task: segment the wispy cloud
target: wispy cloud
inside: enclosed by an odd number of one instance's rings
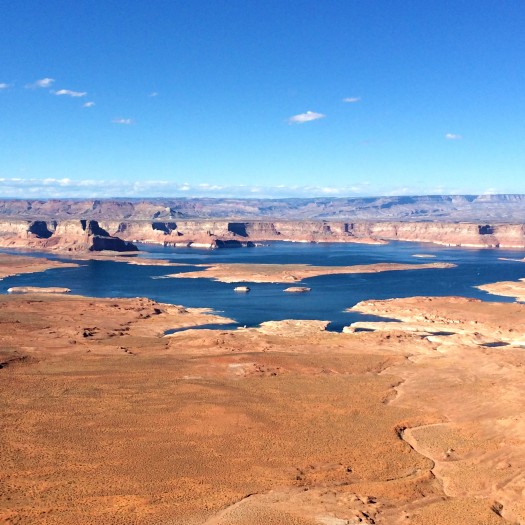
[[[321,119],[326,117],[326,115],[319,113],[311,111],[307,111],[307,112],[300,114],[295,115],[289,118],[288,121],[291,124],[296,124],[296,123],[300,124],[316,120]]]
[[[322,197],[337,197],[370,195],[370,186],[367,182],[351,185],[342,186],[284,185],[271,186],[257,185],[226,185],[206,183],[193,183],[164,180],[133,181],[127,180],[101,180],[89,179],[73,180],[69,178],[0,178],[0,197],[25,198],[29,197],[42,198],[78,198],[147,197],[198,197],[243,198],[250,196],[254,198]]]
[[[125,125],[130,125],[134,124],[134,120],[130,118],[116,118],[112,120],[112,123],[116,124]]]
[[[48,88],[52,86],[55,81],[55,79],[47,77],[42,79],[37,80],[34,82],[26,85],[25,87],[28,88]]]
[[[57,91],[52,92],[56,95],[61,96],[79,97],[83,97],[87,95],[87,92],[82,92],[74,91],[67,89],[61,89]]]
[[[6,83],[0,83],[0,90],[7,89],[10,87],[11,87],[11,85]]]
[[[448,140],[460,140],[464,137],[462,135],[453,133],[446,133],[445,138]]]
[[[152,98],[156,97],[158,96],[158,92],[154,92],[156,91],[152,92],[148,95],[148,96]]]
[[[470,187],[460,187],[432,186],[431,181],[427,183],[418,183],[408,186],[396,186],[394,180],[391,185],[375,184],[367,181],[352,183],[345,185],[277,185],[273,186],[257,185],[233,185],[199,182],[193,183],[169,180],[147,180],[139,181],[111,179],[71,179],[67,177],[45,178],[0,178],[0,198],[112,198],[116,197],[137,198],[159,197],[170,198],[185,197],[250,198],[332,198],[411,195],[450,195],[473,194],[479,191]],[[517,190],[508,188],[489,189],[484,193],[510,193]]]
[[[342,101],[346,103],[356,103],[361,101],[361,97],[347,97],[342,99]]]
[[[88,108],[95,106],[95,102],[91,101],[90,101],[83,103],[83,107]]]

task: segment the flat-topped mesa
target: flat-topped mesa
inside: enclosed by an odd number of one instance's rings
[[[525,224],[454,223],[450,222],[381,222],[311,221],[265,221],[178,220],[174,221],[104,221],[100,223],[107,231],[126,240],[176,246],[187,246],[214,247],[247,245],[251,243],[269,241],[316,242],[346,242],[379,243],[392,240],[435,243],[441,245],[486,248],[525,248]]]
[[[162,244],[168,246],[190,246],[214,248],[221,247],[253,246],[254,242],[274,241],[311,242],[365,242],[379,244],[384,242],[378,239],[363,238],[353,235],[347,222],[323,221],[257,221],[197,220],[157,221],[103,221],[99,224],[112,234],[127,240],[148,243]]]
[[[82,220],[52,221],[30,221],[26,220],[14,221],[0,221],[0,247],[29,248],[43,250],[75,252],[79,253],[105,250],[119,252],[137,251],[137,247],[132,243],[115,236],[110,235],[105,229],[101,228],[97,221],[81,219]]]
[[[269,241],[312,242],[350,242],[380,244],[391,240],[434,243],[444,245],[483,248],[525,248],[525,224],[495,224],[484,222],[471,223],[451,222],[395,222],[363,221],[358,222],[315,220],[250,220],[246,221],[182,219],[172,220],[107,220],[101,221],[81,219],[60,221],[50,220],[12,220],[0,221],[0,246],[75,251],[97,251],[102,250],[125,251],[135,250],[133,242],[149,243],[170,246],[187,246],[210,248],[251,246],[255,243]]]
[[[348,229],[356,236],[368,236],[391,240],[419,242],[430,242],[450,246],[480,247],[525,248],[525,224],[501,224],[473,223],[427,222],[364,222],[352,224]]]

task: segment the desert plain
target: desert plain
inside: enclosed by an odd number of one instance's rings
[[[231,321],[211,311],[157,303],[148,299],[98,299],[69,295],[32,293],[0,296],[0,522],[12,524],[132,524],[229,525],[468,524],[525,524],[525,355],[525,305],[458,298],[414,298],[363,302],[353,309],[399,320],[395,323],[358,323],[341,333],[326,332],[326,321],[269,321],[254,329],[194,329],[210,323],[227,324]],[[58,262],[4,255],[0,260],[1,275],[58,267]],[[186,328],[168,336],[167,329]]]

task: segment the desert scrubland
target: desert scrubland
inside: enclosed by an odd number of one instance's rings
[[[147,299],[97,299],[65,295],[31,294],[0,297],[0,406],[2,429],[0,436],[0,521],[7,523],[90,524],[341,525],[359,523],[394,524],[479,524],[522,523],[525,519],[525,454],[524,385],[525,304],[493,303],[457,298],[414,298],[360,303],[355,310],[400,320],[396,323],[357,324],[343,333],[325,332],[326,321],[295,321],[265,322],[258,328],[230,330],[191,329],[201,324],[231,322],[209,311],[156,303]],[[18,267],[15,259],[2,259],[5,275]],[[165,337],[166,329],[190,328]]]

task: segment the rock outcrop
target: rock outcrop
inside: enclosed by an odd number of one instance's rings
[[[29,221],[25,220],[0,222],[0,247],[29,248],[41,250],[75,252],[112,251],[119,252],[138,251],[137,247],[131,242],[109,234],[105,229],[101,228],[97,221],[81,219],[83,220],[59,221]]]
[[[135,220],[121,221],[111,220],[99,221],[82,219],[61,221],[27,220],[16,220],[0,221],[0,246],[73,251],[135,251],[134,242],[158,244],[169,246],[189,246],[201,248],[217,248],[250,247],[265,241],[314,242],[350,242],[380,244],[391,240],[434,243],[444,245],[483,248],[525,248],[525,224],[502,224],[482,222],[473,223],[447,222],[388,222],[370,221],[356,222],[334,221],[250,221],[204,220],[152,221]]]
[[[352,242],[379,243],[391,240],[434,243],[443,245],[485,248],[525,248],[525,224],[502,224],[438,222],[372,222],[314,221],[193,221],[186,220],[167,223],[143,221],[105,221],[100,224],[112,234],[127,240],[176,246],[222,247],[239,246],[249,246],[254,243],[268,241],[317,242]]]

